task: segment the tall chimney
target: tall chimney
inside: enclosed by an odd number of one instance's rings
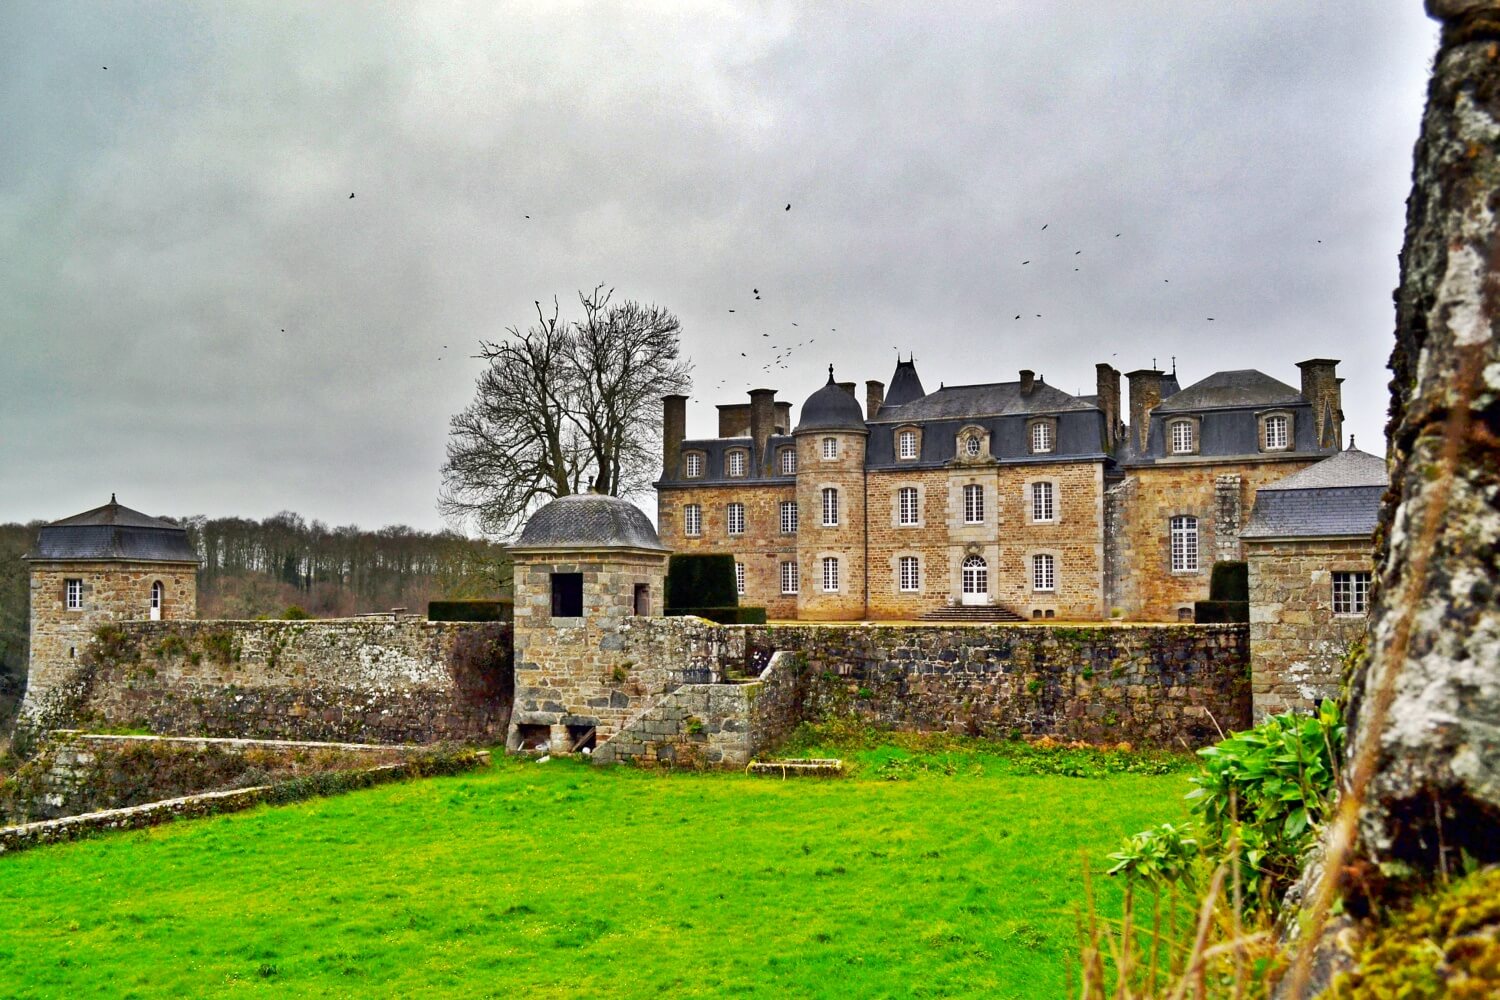
[[[1116,444],[1120,421],[1120,373],[1108,363],[1097,363],[1096,368],[1096,390],[1099,407],[1103,414],[1105,423],[1104,436],[1105,451],[1112,452]]]
[[[723,438],[743,437],[750,436],[750,405],[743,403],[734,404],[719,404],[717,407],[719,419],[718,430],[718,437]]]
[[[1026,368],[1019,371],[1020,391],[1022,396],[1029,396],[1033,391],[1035,384],[1035,372]]]
[[[1163,372],[1155,368],[1137,370],[1126,374],[1129,384],[1130,427],[1135,437],[1136,447],[1141,452],[1145,451],[1148,438],[1150,414],[1161,401],[1161,384]]]
[[[789,434],[792,428],[791,417],[791,402],[779,401],[775,405],[775,420],[776,434]]]
[[[866,380],[866,420],[875,420],[883,404],[884,396],[884,383],[874,380]]]
[[[680,473],[680,461],[681,445],[686,435],[686,404],[689,398],[685,395],[674,394],[663,397],[663,478],[676,478]]]
[[[842,389],[853,399],[857,400],[857,382],[849,381],[851,382],[838,382],[837,385]]]
[[[1310,359],[1296,364],[1301,372],[1301,395],[1313,406],[1318,448],[1338,448],[1342,441],[1341,379],[1336,376],[1336,368],[1340,361],[1331,359]]]
[[[775,390],[762,388],[750,390],[750,430],[756,457],[763,474],[770,466],[770,458],[768,454],[768,441],[774,430],[775,402]]]

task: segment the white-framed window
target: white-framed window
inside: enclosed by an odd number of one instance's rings
[[[838,492],[836,488],[829,487],[821,490],[822,526],[827,527],[833,527],[839,525]]]
[[[1055,591],[1055,559],[1053,555],[1044,553],[1033,555],[1032,562],[1033,590],[1043,592],[1050,592]]]
[[[686,478],[698,478],[703,475],[704,457],[701,453],[691,452],[684,455],[684,474]]]
[[[1339,615],[1363,615],[1369,612],[1369,597],[1372,575],[1369,571],[1334,571],[1332,575],[1332,593],[1333,613]]]
[[[1270,450],[1284,450],[1288,447],[1289,437],[1289,417],[1283,414],[1274,414],[1266,417],[1264,421],[1264,429],[1265,449]]]
[[[838,440],[834,437],[823,437],[821,444],[821,450],[822,458],[826,460],[833,460],[838,458]]]
[[[822,588],[824,592],[839,592],[839,560],[835,557],[823,557],[822,562]]]
[[[964,485],[963,493],[964,511],[964,522],[968,524],[976,524],[983,523],[985,518],[983,487],[977,484]]]
[[[1051,422],[1047,420],[1039,420],[1031,425],[1031,439],[1030,444],[1032,453],[1050,453],[1053,449],[1053,430]]]
[[[797,563],[792,561],[780,562],[780,571],[781,591],[782,595],[796,595],[799,591],[799,571]]]
[[[734,502],[727,505],[727,531],[731,536],[745,533],[745,507],[743,503]]]
[[[1040,481],[1031,483],[1031,506],[1032,520],[1036,522],[1049,522],[1055,520],[1055,507],[1054,484],[1049,481]]]
[[[900,430],[897,435],[897,459],[910,460],[918,458],[918,440],[916,430]]]
[[[972,458],[980,456],[982,446],[982,441],[977,434],[966,437],[964,441],[964,451],[967,456]]]
[[[897,492],[898,524],[903,525],[915,525],[919,523],[919,514],[918,491],[915,487],[900,487]]]
[[[1195,450],[1195,442],[1194,423],[1190,420],[1180,420],[1172,422],[1169,426],[1170,436],[1170,450],[1172,454],[1192,454]]]
[[[1171,518],[1169,523],[1170,537],[1171,567],[1173,572],[1197,571],[1199,567],[1199,540],[1198,519],[1192,516],[1180,515]]]
[[[159,620],[162,615],[165,591],[164,584],[160,581],[154,581],[150,587],[149,616],[150,620]]]
[[[685,536],[699,536],[702,532],[701,504],[686,504],[683,508],[683,531]]]
[[[914,556],[903,556],[898,559],[898,587],[901,592],[917,592],[920,588],[920,579],[918,558]]]
[[[796,501],[781,501],[780,506],[780,529],[783,534],[794,534],[798,531],[799,523],[799,510]]]
[[[83,581],[79,579],[66,579],[65,584],[65,605],[67,610],[83,610]]]
[[[986,560],[977,555],[968,555],[961,564],[962,592],[966,595],[988,595],[988,570]]]
[[[796,452],[794,448],[783,448],[779,454],[779,461],[780,471],[782,475],[793,475],[796,471]]]
[[[731,450],[726,457],[726,473],[728,477],[736,478],[745,477],[748,463],[747,454],[742,450]]]
[[[746,591],[746,576],[744,564],[736,562],[734,567],[736,588],[737,594],[741,596],[745,595]]]

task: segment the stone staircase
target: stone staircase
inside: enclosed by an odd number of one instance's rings
[[[939,608],[920,615],[918,620],[937,622],[966,623],[1021,622],[1026,620],[1022,615],[1003,605],[996,604],[983,606],[975,605],[956,605]]]

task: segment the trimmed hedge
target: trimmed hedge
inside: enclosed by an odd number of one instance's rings
[[[675,554],[669,557],[665,591],[665,604],[668,614],[677,613],[687,609],[720,608],[733,608],[739,606],[735,579],[734,558],[731,554]]]
[[[1194,622],[1200,624],[1214,624],[1247,623],[1249,619],[1249,601],[1208,600],[1194,602]]]
[[[667,612],[671,616],[695,615],[720,624],[765,624],[767,620],[765,607],[734,606],[736,607],[711,607],[675,608]]]
[[[1245,602],[1249,600],[1248,585],[1248,564],[1244,561],[1221,561],[1215,563],[1212,568],[1210,583],[1210,599],[1214,601]]]
[[[476,601],[429,601],[427,618],[431,621],[464,622],[509,622],[513,620],[513,602],[508,600]]]

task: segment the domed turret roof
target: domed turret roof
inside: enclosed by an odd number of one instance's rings
[[[118,504],[113,494],[109,503],[85,512],[47,524],[40,529],[34,549],[26,558],[33,561],[69,560],[198,563],[200,559],[188,539],[185,528],[173,522],[152,517]]]
[[[648,517],[638,507],[626,500],[616,497],[589,493],[571,495],[554,500],[535,512],[527,522],[512,550],[567,548],[627,548],[666,551]]]
[[[866,427],[863,414],[859,404],[853,396],[834,381],[832,364],[829,366],[829,382],[809,397],[801,408],[801,418],[793,433],[830,430],[865,431]]]

